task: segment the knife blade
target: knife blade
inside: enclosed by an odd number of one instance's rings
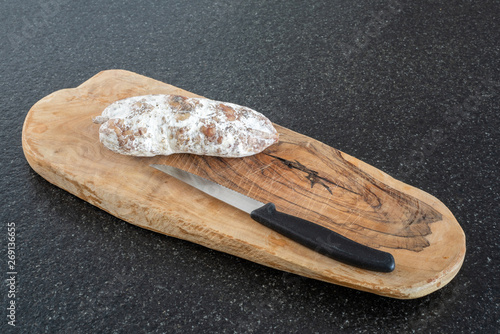
[[[151,166],[204,192],[209,195],[248,213],[252,219],[294,241],[317,252],[340,262],[368,270],[380,272],[390,272],[394,270],[395,264],[393,256],[389,253],[372,248],[356,242],[322,226],[298,217],[277,211],[273,203],[266,204],[204,178],[178,168],[166,165],[153,164]]]

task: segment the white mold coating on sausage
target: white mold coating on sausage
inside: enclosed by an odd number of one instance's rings
[[[117,153],[136,156],[170,155],[176,153],[189,153],[194,154],[227,157],[243,157],[258,153],[278,141],[278,134],[270,121],[260,113],[249,108],[230,103],[201,98],[191,98],[175,95],[147,95],[128,98],[114,102],[105,109],[100,116],[94,118],[94,122],[101,124],[99,131],[99,137],[104,146]]]

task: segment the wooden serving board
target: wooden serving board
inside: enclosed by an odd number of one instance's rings
[[[128,71],[111,70],[101,72],[76,88],[57,91],[37,102],[28,113],[23,127],[22,142],[25,155],[32,168],[50,182],[129,223],[244,258],[268,266],[308,277],[390,297],[404,299],[421,297],[446,285],[459,271],[465,255],[465,236],[459,224],[445,205],[429,194],[396,180],[372,166],[313,139],[276,125],[281,140],[260,154],[245,158],[219,158],[182,154],[144,158],[119,155],[108,150],[98,141],[98,124],[93,124],[92,117],[99,115],[106,106],[117,100],[133,96],[151,94],[176,94],[193,97],[197,95],[173,86]],[[393,254],[397,268],[391,273],[372,272],[340,263],[306,248],[255,222],[246,214],[150,167],[152,163],[173,165],[205,177],[264,202],[274,202],[279,210],[320,224],[358,242]]]

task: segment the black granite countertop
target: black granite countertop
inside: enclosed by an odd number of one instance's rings
[[[0,333],[486,333],[499,333],[500,324],[499,243],[500,37],[500,3],[496,1],[443,0],[323,1],[100,1],[72,2],[67,0],[21,1],[4,0],[0,5],[0,46],[1,188],[1,262],[2,274]],[[101,70],[118,68],[133,71],[213,99],[229,101],[257,109],[276,123],[319,140],[368,163],[398,179],[436,196],[452,211],[466,234],[468,249],[462,269],[447,286],[421,299],[395,300],[281,272],[239,258],[139,228],[118,219],[48,183],[30,168],[21,150],[22,121],[33,104],[53,91],[77,86]],[[9,295],[8,242],[10,227],[15,227],[15,296]],[[8,323],[10,301],[15,300],[15,328]]]

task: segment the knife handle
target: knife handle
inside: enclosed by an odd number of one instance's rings
[[[389,253],[374,249],[358,243],[322,226],[300,218],[277,211],[274,203],[269,203],[251,212],[251,218],[265,226],[321,254],[346,264],[369,270],[381,272],[390,272],[394,270],[395,264],[393,256]]]

